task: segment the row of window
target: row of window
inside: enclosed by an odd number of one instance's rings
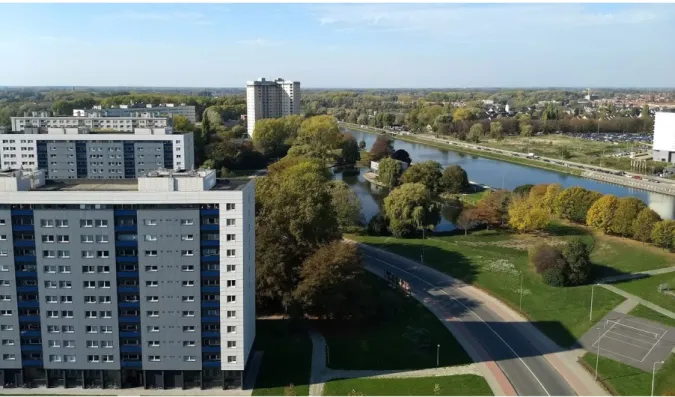
[[[97,363],[101,362],[106,363],[114,363],[114,355],[87,355],[87,362],[92,363]],[[59,363],[61,362],[76,363],[76,355],[48,355],[49,362]],[[4,361],[12,361],[16,360],[16,354],[3,354],[2,357]],[[153,362],[161,362],[161,356],[157,355],[148,355],[148,361]],[[205,357],[208,360],[213,360],[215,361],[220,359],[220,354],[210,354]],[[183,360],[187,362],[196,362],[196,356],[183,356]],[[237,363],[236,356],[227,356],[227,362],[231,364]]]

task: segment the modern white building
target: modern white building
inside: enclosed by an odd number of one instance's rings
[[[255,180],[231,181],[216,179],[215,170],[176,172],[153,172],[136,180],[91,182],[87,181],[47,182],[39,171],[0,172],[0,319],[0,384],[6,387],[197,389],[241,387],[255,338],[255,231],[254,226]]]
[[[653,160],[671,163],[675,163],[675,113],[663,112],[655,112],[654,129],[653,152]]]
[[[120,107],[110,108],[101,108],[100,106],[94,109],[73,109],[73,116],[80,117],[168,117],[179,115],[185,116],[188,120],[194,123],[196,122],[196,106],[184,105],[177,106],[168,102],[167,104],[156,106],[148,104],[142,107],[131,107],[124,105],[120,105]]]
[[[246,96],[247,104],[247,128],[249,136],[253,136],[256,121],[262,119],[277,118],[300,113],[301,104],[300,103],[300,82],[296,81],[287,81],[280,78],[271,81],[264,78],[260,78],[257,80],[247,82]]]
[[[134,133],[90,133],[89,128],[47,128],[47,133],[8,133],[0,134],[0,169],[41,169],[46,173],[47,179],[119,179],[136,178],[156,169],[187,170],[194,168],[194,138],[192,133],[173,134],[171,128],[137,128]],[[33,127],[24,131],[38,130]]]
[[[12,131],[17,132],[23,131],[27,128],[69,128],[86,127],[92,130],[96,130],[126,132],[132,132],[137,128],[163,128],[172,127],[172,119],[165,117],[45,117],[26,116],[22,117],[11,117]]]

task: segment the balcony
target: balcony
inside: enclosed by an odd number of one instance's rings
[[[221,351],[221,346],[202,346],[202,352],[205,353],[220,353]]]
[[[140,302],[138,301],[134,302],[119,302],[119,307],[122,308],[140,308]]]
[[[134,248],[138,246],[138,244],[136,240],[116,240],[115,243],[115,247],[123,248],[127,247]]]
[[[201,304],[202,307],[207,308],[217,308],[220,306],[220,302],[218,301],[202,301]]]
[[[200,272],[200,273],[202,277],[218,277],[219,275],[219,271],[217,270],[204,270]]]
[[[206,247],[218,247],[220,243],[220,241],[218,240],[201,240],[201,246]]]
[[[120,334],[120,338],[140,338],[141,336],[141,332],[139,331],[120,331],[119,336]]]
[[[117,277],[122,278],[138,278],[139,276],[139,272],[137,271],[118,271],[117,273]]]
[[[11,211],[11,215],[14,216],[33,216],[33,210],[31,209],[12,209]]]
[[[31,315],[27,316],[19,316],[19,322],[40,322],[40,316],[38,315]]]
[[[20,334],[21,337],[40,337],[41,335],[41,331],[39,330],[29,330],[25,331],[21,331]]]
[[[18,308],[39,308],[39,301],[18,301]]]
[[[126,209],[128,210],[114,210],[114,215],[117,216],[135,216],[137,215],[137,211],[136,210],[132,210]]]
[[[38,287],[36,286],[17,286],[17,292],[20,293],[33,293],[38,292]]]
[[[14,240],[14,246],[17,247],[23,247],[34,248],[35,246],[35,241],[33,240]]]
[[[202,338],[219,338],[220,336],[220,332],[218,331],[202,331],[201,336],[202,334]]]
[[[22,344],[21,347],[21,351],[24,352],[41,352],[42,350],[42,345],[40,344],[32,344],[26,345]]]
[[[200,209],[200,215],[203,216],[218,216],[219,214],[219,209]]]
[[[201,256],[201,260],[202,262],[211,263],[215,263],[220,262],[220,255],[211,255],[207,256]]]
[[[20,255],[14,257],[16,263],[17,262],[36,262],[36,256],[34,255]]]
[[[121,361],[121,367],[124,368],[141,368],[142,366],[142,361]]]
[[[201,319],[202,322],[211,323],[219,323],[220,319],[218,316],[202,316]]]
[[[203,224],[200,226],[200,230],[205,231],[219,231],[220,224]]]
[[[203,361],[202,365],[203,365],[204,368],[220,368],[221,362],[221,361],[217,360],[219,361]]]
[[[139,287],[137,286],[118,286],[117,289],[118,293],[139,293]]]
[[[201,292],[204,293],[219,293],[220,291],[220,286],[202,286],[201,288]]]
[[[22,360],[22,365],[25,367],[43,367],[43,361],[41,360]]]
[[[120,316],[119,318],[119,322],[122,323],[140,323],[140,316]]]
[[[142,348],[139,344],[138,346],[121,346],[120,348],[120,352],[123,353],[140,353],[142,352]]]
[[[137,225],[115,225],[115,231],[118,232],[136,232],[137,230]]]
[[[116,256],[116,262],[119,263],[134,263],[138,262],[138,257],[136,256]]]
[[[13,231],[24,232],[34,232],[34,225],[13,225],[12,228]]]
[[[16,274],[16,278],[37,278],[37,272],[35,271],[16,271],[15,274]]]

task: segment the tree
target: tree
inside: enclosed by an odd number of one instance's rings
[[[469,108],[463,107],[461,108],[457,108],[454,112],[452,118],[456,121],[468,121],[472,119],[473,118],[473,114]]]
[[[651,234],[655,224],[660,221],[661,221],[661,217],[654,211],[649,208],[643,208],[640,212],[636,218],[633,223],[633,238],[644,243],[650,241],[651,237]]]
[[[381,213],[376,213],[369,221],[367,227],[367,234],[373,236],[385,236],[389,234],[388,227],[389,220]]]
[[[505,223],[511,198],[511,193],[507,190],[500,190],[502,189],[488,192],[477,204],[475,208],[476,218],[487,225],[502,225]]]
[[[322,318],[343,319],[358,316],[361,310],[357,310],[365,286],[363,282],[363,268],[361,256],[358,251],[356,244],[335,241],[318,249],[315,253],[305,260],[300,271],[300,281],[293,294],[294,298],[302,305],[305,313]]]
[[[528,257],[529,261],[535,266],[535,269],[538,274],[542,274],[552,268],[565,269],[567,264],[563,256],[562,252],[559,248],[542,243],[535,245],[529,252]]]
[[[548,184],[538,184],[533,186],[529,190],[528,195],[529,199],[535,206],[539,208],[546,209],[542,204],[548,190]]]
[[[286,133],[287,138],[285,143],[290,146],[294,144],[295,140],[297,137],[300,127],[305,119],[300,115],[290,115],[278,119],[283,122],[284,126],[284,130]]]
[[[406,150],[401,149],[397,149],[390,157],[393,159],[398,160],[407,164],[410,165],[412,161],[409,154]]]
[[[609,232],[618,204],[618,200],[616,196],[612,195],[604,195],[592,205],[588,211],[586,219],[586,224],[605,233]]]
[[[497,121],[498,122],[491,122],[490,125],[490,137],[493,139],[502,139],[503,137],[503,128],[501,123]]]
[[[520,185],[513,189],[513,193],[517,195],[524,196],[528,195],[534,186],[533,184],[526,184],[524,185]]]
[[[585,223],[586,221],[588,211],[595,201],[597,201],[602,195],[596,192],[590,191],[580,187],[570,187],[559,194],[554,205],[555,209],[555,213],[558,217],[579,223]]]
[[[642,108],[641,117],[641,118],[645,119],[649,117],[650,115],[649,111],[649,107],[648,104],[644,104]]]
[[[365,140],[361,140],[360,142],[359,140],[359,149],[361,149],[361,150],[365,149],[366,145],[366,144]]]
[[[562,193],[563,189],[561,185],[557,183],[547,185],[546,192],[542,200],[541,207],[547,210],[551,213],[555,213],[555,203],[557,202],[557,198],[560,193]]]
[[[445,168],[443,172],[442,179],[442,185],[446,192],[455,194],[463,192],[467,190],[470,186],[467,174],[465,170],[461,166],[457,165],[452,165]]]
[[[333,116],[321,115],[308,118],[304,120],[300,126],[297,137],[294,142],[293,151],[294,155],[301,154],[324,161],[333,161],[335,157],[334,150],[338,149],[341,142],[341,134],[336,120]]]
[[[478,221],[475,210],[470,208],[464,208],[460,214],[457,218],[455,222],[455,226],[464,231],[465,237],[468,233],[468,230],[475,226]]]
[[[268,157],[272,156],[283,155],[287,148],[285,143],[288,137],[284,122],[280,119],[264,119],[256,121],[253,136],[253,141],[255,148]]]
[[[378,136],[372,146],[371,145],[370,156],[371,160],[378,161],[386,157],[389,157],[394,151],[393,145],[393,141],[384,135],[378,135]]]
[[[615,234],[626,237],[627,236],[632,236],[633,232],[633,223],[640,211],[647,207],[642,201],[633,197],[623,197],[619,199],[610,228],[610,231]]]
[[[526,137],[531,137],[533,134],[533,129],[532,125],[526,124],[522,124],[520,127],[520,132],[521,136]]]
[[[437,225],[440,220],[440,206],[433,200],[432,196],[426,187],[419,183],[410,183],[402,185],[391,192],[384,200],[384,208],[386,217],[391,221],[389,227],[393,235],[400,237],[408,237],[413,235],[423,229],[432,229]]]
[[[401,177],[401,183],[421,183],[429,190],[432,195],[436,195],[440,192],[442,185],[442,166],[436,161],[429,160],[419,163],[415,163],[406,170]]]
[[[360,159],[360,154],[358,146],[356,139],[351,136],[347,134],[343,134],[343,139],[341,145],[341,153],[344,160],[345,164],[349,165],[353,167]]]
[[[402,162],[389,158],[384,158],[379,162],[378,171],[378,181],[382,183],[386,186],[391,187],[398,185],[399,179],[402,172]]]
[[[469,131],[468,139],[473,142],[477,143],[479,142],[483,135],[483,128],[482,124],[478,123],[474,123],[471,127]]]
[[[509,225],[516,230],[520,232],[532,232],[542,230],[546,228],[550,221],[550,214],[545,210],[536,206],[529,198],[519,197],[511,201],[508,211],[509,219]]]
[[[173,115],[173,128],[175,131],[186,132],[195,132],[195,125],[186,117],[182,115]]]
[[[655,224],[651,234],[651,239],[653,243],[659,247],[666,249],[670,249],[673,248],[674,239],[675,235],[675,220],[662,220]]]
[[[343,181],[335,180],[330,182],[331,196],[331,203],[336,213],[336,217],[341,230],[344,230],[349,227],[361,225],[363,222],[361,211],[361,203],[355,192]]]
[[[566,285],[576,286],[584,284],[589,281],[591,274],[591,263],[589,257],[590,253],[588,247],[578,236],[570,240],[564,248],[562,253],[567,264]]]

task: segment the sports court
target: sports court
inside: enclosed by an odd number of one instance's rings
[[[658,323],[616,312],[611,312],[582,337],[581,342],[586,350],[598,354],[598,348],[601,355],[641,369],[651,371],[654,362],[664,361],[675,345],[675,329]]]

